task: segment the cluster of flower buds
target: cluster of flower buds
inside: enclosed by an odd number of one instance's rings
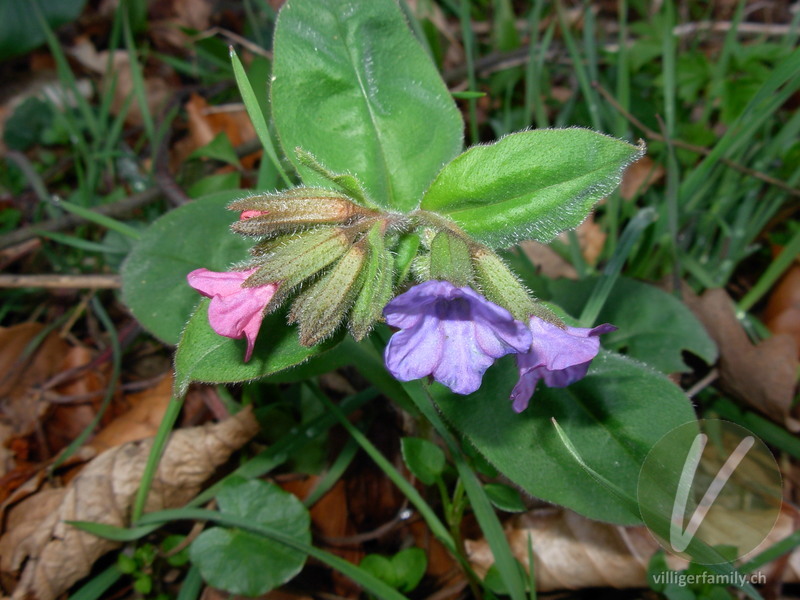
[[[467,236],[454,223],[433,212],[417,211],[407,214],[382,211],[356,191],[348,194],[323,188],[299,187],[284,191],[246,197],[232,203],[229,208],[240,213],[240,219],[231,226],[236,233],[257,238],[250,260],[231,272],[217,273],[200,268],[187,276],[191,286],[210,298],[209,323],[219,335],[247,339],[246,361],[250,359],[263,316],[290,302],[287,321],[298,324],[300,342],[307,346],[317,345],[345,323],[356,341],[364,338],[381,318],[397,330],[386,347],[386,367],[402,382],[429,376],[462,395],[479,389],[484,372],[499,356],[515,353],[521,376],[512,393],[513,407],[518,412],[525,408],[539,380],[560,388],[582,378],[599,349],[598,335],[615,329],[608,324],[590,329],[569,327],[535,299],[495,252]],[[411,272],[418,283],[397,297],[395,292],[404,287]]]

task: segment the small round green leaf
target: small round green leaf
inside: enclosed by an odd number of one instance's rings
[[[122,553],[117,556],[117,567],[122,573],[127,574],[131,574],[135,572],[138,568],[136,561],[130,556],[126,554]]]
[[[394,588],[397,588],[398,582],[396,578],[393,566],[389,558],[376,554],[369,554],[363,558],[359,565],[359,567]]]
[[[190,558],[198,568],[204,580],[214,587],[236,594],[248,596],[258,596],[287,582],[300,572],[306,560],[306,555],[269,539],[238,529],[214,527],[202,533],[190,546]],[[273,484],[257,480],[245,481],[238,479],[223,487],[217,496],[220,512],[246,518],[255,524],[270,528],[306,544],[310,542],[310,520],[307,510],[297,498]]]
[[[494,506],[501,510],[508,512],[524,512],[526,507],[517,490],[507,485],[498,483],[489,483],[484,486],[484,491]]]
[[[411,547],[398,552],[392,559],[392,562],[397,578],[401,583],[396,587],[402,592],[409,592],[415,589],[424,575],[427,568],[427,557],[425,552],[421,548]]]
[[[437,446],[428,440],[411,437],[404,437],[401,441],[401,450],[404,461],[411,472],[425,485],[433,485],[441,475],[445,466],[445,456],[443,451]]]
[[[364,557],[359,566],[392,587],[402,592],[408,592],[415,589],[424,575],[427,568],[427,557],[423,549],[412,547],[401,551],[391,558],[376,554],[371,554]]]

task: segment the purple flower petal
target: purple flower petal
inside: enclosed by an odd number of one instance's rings
[[[539,380],[543,380],[550,387],[565,387],[584,377],[588,371],[591,362],[599,351],[600,346],[599,335],[616,330],[613,325],[605,324],[592,328],[560,327],[532,315],[529,324],[533,339],[529,352],[517,354],[517,361],[520,377],[511,394],[513,410],[520,413],[526,408]]]
[[[278,289],[279,284],[273,283],[255,287],[242,287],[242,283],[256,270],[255,268],[242,271],[214,272],[201,268],[186,275],[189,285],[211,300],[208,311],[209,324],[217,334],[235,339],[247,338],[246,362],[250,360],[255,343],[263,318],[264,309]]]
[[[387,368],[398,380],[407,381],[430,375],[456,393],[470,394],[479,388],[484,373],[496,358],[509,353],[527,350],[531,343],[530,331],[506,310],[492,303],[468,287],[457,287],[446,281],[431,280],[416,286],[391,301],[384,309],[387,323],[402,330],[393,335],[387,346],[385,356]]]
[[[459,289],[445,281],[430,280],[411,288],[404,293],[396,297],[385,307],[384,312],[387,324],[393,327],[404,329],[415,326],[420,319],[426,312],[429,306],[435,303],[437,299],[449,297],[453,289]]]
[[[422,314],[418,319],[423,321],[427,320],[431,322],[399,331],[392,336],[387,345],[385,356],[387,368],[399,381],[410,381],[432,374],[441,359],[444,343],[444,335],[437,331],[434,321],[434,317]]]

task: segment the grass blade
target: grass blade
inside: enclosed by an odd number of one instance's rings
[[[231,45],[229,51],[235,78],[237,84],[248,114],[266,153],[280,176],[287,187],[292,187],[292,182],[283,167],[275,149],[267,123],[249,79],[237,54]]]

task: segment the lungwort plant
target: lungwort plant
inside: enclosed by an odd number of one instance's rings
[[[644,148],[590,130],[577,128],[519,131],[490,144],[463,149],[464,122],[452,96],[394,0],[291,0],[281,10],[275,30],[269,115],[264,115],[235,55],[233,69],[277,180],[286,182],[285,187],[221,193],[201,198],[162,217],[145,232],[123,269],[125,299],[137,318],[163,341],[175,344],[178,395],[192,382],[243,382],[268,376],[281,381],[299,380],[350,363],[386,395],[428,418],[454,451],[462,438],[523,491],[596,519],[625,524],[641,523],[639,514],[619,496],[635,497],[638,472],[648,451],[665,432],[695,418],[691,406],[679,389],[653,367],[601,347],[602,336],[626,325],[571,321],[558,306],[539,302],[500,253],[527,238],[545,242],[583,222],[595,204],[616,188],[625,168],[641,156]],[[483,528],[499,533],[499,525],[483,514],[474,478],[456,458],[456,466]],[[667,323],[681,317],[666,302],[658,318]],[[638,310],[617,294],[619,314]],[[591,471],[575,461],[576,454],[587,458]],[[679,354],[683,340],[664,350]],[[595,289],[608,291],[601,279]]]

